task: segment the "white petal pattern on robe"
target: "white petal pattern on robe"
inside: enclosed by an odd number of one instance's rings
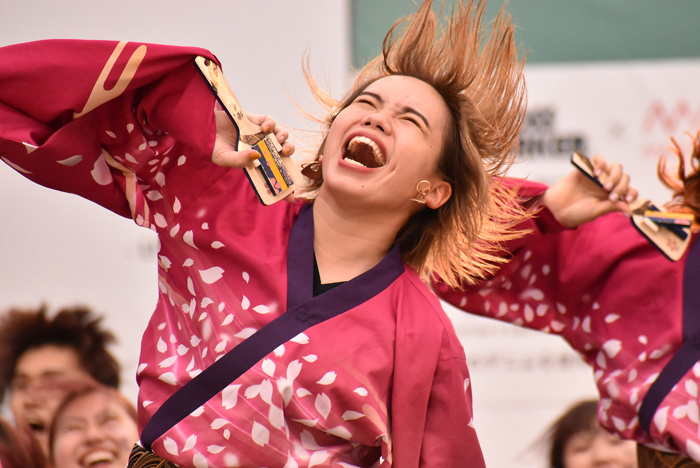
[[[269,430],[264,426],[256,421],[253,424],[252,432],[251,436],[253,441],[260,446],[264,446],[268,444],[270,435]]]
[[[57,162],[62,165],[71,167],[76,165],[80,163],[83,159],[83,155],[75,155],[68,158],[62,160],[58,160]]]
[[[316,410],[320,413],[323,418],[326,419],[330,413],[332,407],[330,398],[324,393],[320,393],[322,394],[318,394],[315,400],[315,406]]]
[[[222,404],[225,409],[228,410],[232,408],[236,405],[238,396],[238,392],[241,386],[240,384],[232,384],[225,388],[222,393]]]

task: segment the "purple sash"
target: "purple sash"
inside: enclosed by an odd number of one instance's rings
[[[683,282],[683,342],[681,346],[656,379],[645,396],[639,411],[639,419],[643,429],[648,433],[654,414],[663,400],[672,389],[695,364],[700,361],[700,240],[695,238],[686,258]]]

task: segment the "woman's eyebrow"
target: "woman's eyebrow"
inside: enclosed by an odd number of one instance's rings
[[[86,419],[84,417],[80,416],[74,416],[71,415],[63,417],[60,421],[61,422],[56,423],[56,427],[59,428],[68,424],[74,424],[76,423],[85,424]]]
[[[402,113],[411,113],[415,115],[421,119],[429,130],[431,128],[428,119],[420,112],[414,108],[409,106],[404,106],[399,108]],[[381,104],[384,102],[380,95],[370,91],[364,91],[360,93],[360,96],[365,95],[371,96],[375,99]]]

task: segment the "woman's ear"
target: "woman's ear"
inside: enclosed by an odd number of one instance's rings
[[[438,182],[434,183],[430,191],[426,196],[426,206],[432,209],[437,209],[443,205],[448,201],[452,194],[452,189],[451,184],[443,180],[439,180]]]

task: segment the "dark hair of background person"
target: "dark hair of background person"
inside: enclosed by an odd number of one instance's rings
[[[75,350],[79,357],[81,365],[98,382],[111,387],[118,388],[120,383],[120,365],[106,347],[116,341],[115,335],[101,327],[102,318],[95,315],[89,308],[81,306],[61,309],[53,318],[47,317],[47,306],[43,305],[38,309],[11,309],[0,316],[0,401],[3,401],[13,377],[17,361],[27,350],[47,345],[64,346]]]
[[[0,417],[0,465],[4,468],[44,468],[46,465],[43,453],[38,443],[30,433],[26,430],[16,429],[5,420]]]
[[[564,468],[564,452],[567,443],[574,435],[584,432],[588,432],[596,428],[597,424],[597,401],[593,400],[588,400],[575,404],[553,423],[547,432],[545,440],[549,442],[550,449],[549,454],[549,468]]]

